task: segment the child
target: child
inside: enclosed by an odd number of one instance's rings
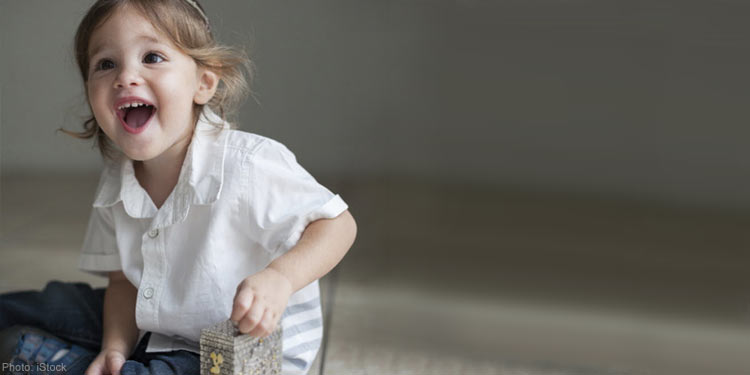
[[[74,344],[67,347],[49,335],[44,342],[49,348],[42,359],[88,358],[86,374],[199,374],[199,330],[229,318],[238,324],[240,331],[260,338],[269,335],[279,323],[284,329],[282,373],[303,374],[308,371],[322,340],[322,319],[317,281],[338,263],[353,243],[357,227],[343,200],[315,181],[296,161],[294,155],[282,144],[261,136],[230,129],[225,115],[246,87],[240,67],[249,65],[240,52],[215,44],[207,17],[199,4],[191,0],[97,0],[79,25],[75,40],[76,56],[92,114],[78,137],[95,139],[106,161],[95,198],[80,260],[81,269],[110,277],[106,292],[83,284],[50,283],[44,291],[14,293],[1,296],[0,330],[14,324],[33,325]],[[20,347],[34,350],[34,340],[21,340]]]

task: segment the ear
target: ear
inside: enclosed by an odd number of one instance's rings
[[[208,69],[203,68],[198,71],[199,76],[198,87],[194,96],[194,103],[202,105],[208,103],[215,93],[219,82],[219,76],[214,72]]]

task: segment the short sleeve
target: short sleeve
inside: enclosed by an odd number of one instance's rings
[[[297,162],[293,153],[281,143],[267,138],[253,153],[250,166],[250,194],[249,201],[252,233],[255,239],[274,256],[280,255],[292,248],[298,241],[308,224],[319,219],[333,219],[349,208],[341,197],[320,184],[301,166]]]
[[[108,272],[122,269],[120,257],[117,248],[113,223],[110,210],[105,207],[94,207],[91,214],[85,236],[81,253],[79,259],[79,269],[100,276],[106,276]]]

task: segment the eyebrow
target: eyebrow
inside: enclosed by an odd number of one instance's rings
[[[94,46],[94,47],[89,55],[91,57],[95,56],[98,53],[105,47],[106,43],[99,43]],[[146,40],[154,43],[161,44],[161,42],[157,39],[151,36],[147,35],[141,35],[137,37],[137,39],[142,40]]]

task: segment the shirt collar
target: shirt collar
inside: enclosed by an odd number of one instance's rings
[[[123,155],[119,159],[107,163],[101,177],[93,207],[108,207],[122,201],[127,214],[135,218],[150,218],[156,216],[154,227],[164,226],[184,220],[191,204],[203,205],[215,202],[220,196],[223,181],[224,159],[227,136],[227,132],[220,130],[229,129],[229,124],[223,120],[206,105],[196,125],[176,186],[161,208],[157,210],[147,193],[140,185],[135,176],[132,161]],[[220,124],[219,128],[212,124]]]

